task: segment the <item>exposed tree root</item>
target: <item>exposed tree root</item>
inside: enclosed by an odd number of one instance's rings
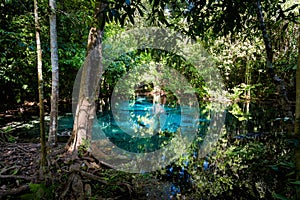
[[[21,194],[27,193],[34,194],[30,189],[30,184],[35,183],[34,187],[39,187],[39,183],[42,190],[49,190],[44,192],[54,196],[47,199],[88,199],[93,197],[97,197],[97,199],[156,199],[157,195],[150,198],[149,194],[158,193],[158,189],[154,189],[152,193],[150,187],[156,188],[161,187],[157,181],[153,180],[147,185],[147,180],[140,175],[133,175],[111,169],[111,167],[95,158],[91,153],[87,152],[83,155],[73,159],[71,155],[65,150],[62,144],[55,148],[48,150],[48,162],[47,173],[43,181],[39,180],[39,144],[25,143],[16,144],[10,143],[0,143],[1,152],[0,157],[0,199],[5,199],[9,195],[18,199]],[[43,184],[47,187],[42,187]],[[48,189],[54,187],[54,189]]]
[[[9,195],[16,195],[26,191],[29,191],[30,187],[29,189],[29,185],[24,185],[17,188],[15,188],[8,190],[0,190],[0,199],[1,199],[6,196]]]
[[[32,179],[32,177],[17,175],[0,175],[0,179],[22,179],[31,181]]]

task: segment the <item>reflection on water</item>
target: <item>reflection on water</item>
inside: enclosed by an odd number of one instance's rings
[[[186,108],[178,105],[173,107],[156,103],[152,103],[145,98],[139,98],[137,101],[123,102],[119,105],[117,110],[115,110],[113,114],[111,112],[99,114],[95,126],[97,128],[101,128],[107,138],[116,145],[124,150],[136,153],[148,152],[152,152],[159,149],[163,146],[167,145],[179,129],[186,129],[186,127],[193,127],[197,123],[197,119],[191,119],[189,112],[194,112],[194,108]],[[92,140],[103,139],[99,132],[93,132]]]

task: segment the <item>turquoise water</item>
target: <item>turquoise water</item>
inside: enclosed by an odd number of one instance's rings
[[[168,144],[170,141],[178,131],[186,130],[190,127],[195,127],[198,123],[197,119],[193,117],[198,110],[193,108],[188,108],[177,106],[170,106],[151,103],[145,99],[139,99],[139,101],[131,102],[124,102],[116,109],[110,112],[99,114],[94,126],[94,129],[92,137],[93,140],[102,139],[104,134],[112,143],[125,150],[136,153],[153,152]]]

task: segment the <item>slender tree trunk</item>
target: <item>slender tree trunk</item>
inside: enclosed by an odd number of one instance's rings
[[[248,85],[252,84],[251,83],[251,67],[248,61],[246,65],[245,79],[245,83]],[[245,94],[246,99],[251,99],[251,90],[250,88],[244,91],[244,96]]]
[[[298,27],[299,36],[298,34],[298,59],[296,75],[296,103],[295,116],[295,120],[294,133],[297,140],[300,141],[300,31]],[[298,143],[298,145],[295,152],[296,168],[297,180],[300,180],[300,146]],[[296,191],[297,199],[300,199],[300,188],[298,187],[296,187]]]
[[[273,53],[271,45],[271,42],[267,32],[267,27],[266,29],[265,21],[263,15],[262,7],[261,2],[260,0],[257,0],[256,7],[257,5],[257,13],[260,24],[260,27],[261,29],[264,42],[267,56],[267,69],[270,76],[272,78],[276,85],[280,87],[280,91],[283,103],[284,104],[289,105],[289,101],[287,95],[285,84],[283,80],[275,74],[273,66]]]
[[[101,47],[102,37],[103,32],[105,23],[105,16],[103,13],[104,9],[108,5],[99,0],[96,5],[94,18],[96,26],[91,28],[89,33],[87,49],[87,56],[83,67],[81,73],[80,86],[79,90],[77,107],[75,115],[72,138],[67,147],[70,153],[72,151],[74,156],[77,156],[79,146],[84,144],[84,140],[90,140],[92,136],[92,129],[93,123],[96,113],[96,106],[95,99],[99,96],[96,94],[99,90],[98,88],[99,86],[100,76],[102,72],[102,66],[101,62],[102,56],[102,51]]]
[[[57,39],[56,18],[56,0],[49,0],[49,4],[51,9],[50,22],[50,41],[51,53],[52,75],[52,85],[51,104],[50,121],[49,134],[48,141],[50,145],[56,145],[57,141],[58,118],[58,109],[59,87],[59,75],[58,60]]]
[[[298,59],[296,75],[296,102],[295,119],[295,124],[294,131],[296,135],[300,135],[300,31],[298,28],[299,33],[298,40]]]
[[[36,35],[37,55],[37,61],[38,81],[39,100],[40,120],[40,132],[41,152],[41,157],[40,164],[42,173],[44,173],[46,169],[46,158],[47,154],[46,149],[46,141],[45,137],[44,120],[44,113],[43,94],[43,85],[42,66],[42,53],[40,37],[40,27],[38,13],[38,5],[37,0],[34,0],[34,11],[35,21]]]

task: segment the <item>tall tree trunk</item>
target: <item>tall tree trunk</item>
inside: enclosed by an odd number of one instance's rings
[[[283,80],[275,74],[273,66],[273,53],[269,36],[268,35],[267,30],[264,19],[263,14],[261,2],[260,0],[257,0],[256,4],[257,8],[257,13],[264,42],[267,56],[267,69],[270,76],[272,78],[276,85],[280,87],[280,92],[282,99],[283,102],[282,103],[287,105],[288,107],[289,105],[289,101],[287,95],[285,84]]]
[[[296,102],[295,119],[295,123],[294,132],[295,134],[300,136],[300,29],[298,28],[299,35],[298,38],[298,59],[296,75]]]
[[[58,118],[58,109],[59,87],[59,75],[58,60],[57,39],[56,18],[56,0],[49,0],[49,4],[51,9],[50,22],[50,40],[51,54],[52,76],[52,85],[51,104],[50,121],[49,134],[48,141],[50,145],[56,145],[57,141]]]
[[[38,5],[37,0],[34,0],[34,11],[35,21],[36,35],[37,55],[37,61],[38,81],[39,100],[40,120],[40,132],[41,152],[41,157],[40,164],[42,173],[44,173],[46,168],[46,158],[47,154],[46,149],[46,140],[45,136],[44,119],[44,113],[43,94],[43,85],[42,66],[42,53],[40,37],[40,27],[38,13]]]
[[[90,140],[91,138],[93,122],[96,114],[96,108],[95,99],[99,96],[95,93],[97,93],[99,85],[100,77],[102,70],[102,66],[101,62],[102,56],[102,49],[101,45],[103,32],[105,23],[105,18],[104,11],[107,5],[107,4],[102,1],[97,1],[94,18],[96,26],[91,28],[89,33],[87,49],[87,56],[83,67],[81,73],[80,86],[79,90],[77,106],[75,116],[73,129],[72,138],[67,147],[69,151],[73,153],[74,156],[77,156],[79,146],[84,144],[84,140]]]
[[[295,120],[294,133],[297,140],[300,141],[300,31],[298,27],[298,59],[296,75],[296,103],[295,116]],[[298,145],[295,152],[296,168],[297,180],[300,180],[300,146],[298,143]],[[296,190],[297,198],[300,199],[300,188],[296,186]]]

